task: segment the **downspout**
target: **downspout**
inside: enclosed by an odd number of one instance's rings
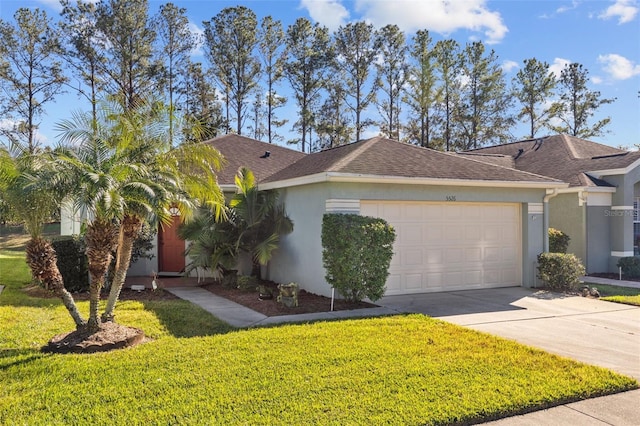
[[[549,252],[549,237],[548,233],[549,225],[549,200],[554,197],[558,195],[558,189],[555,187],[551,193],[547,192],[543,199],[543,251],[545,253]]]

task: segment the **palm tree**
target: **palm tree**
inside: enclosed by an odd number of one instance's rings
[[[259,191],[252,171],[241,167],[235,179],[237,191],[230,200],[226,220],[220,220],[204,211],[192,223],[183,225],[179,231],[180,237],[192,242],[187,251],[191,258],[190,268],[202,267],[207,269],[214,268],[224,273],[237,264],[239,254],[243,252],[250,254],[252,261],[252,274],[260,279],[261,265],[266,265],[272,257],[274,251],[278,248],[280,236],[293,232],[293,222],[286,214],[284,206],[278,202],[278,194],[274,191]]]
[[[52,290],[60,297],[74,321],[77,329],[85,326],[85,321],[80,314],[72,296],[65,288],[63,278],[57,266],[57,256],[50,242],[42,237],[44,225],[58,207],[61,199],[59,192],[54,184],[56,172],[55,163],[51,152],[39,150],[30,153],[27,147],[15,142],[9,150],[0,148],[0,191],[16,215],[24,221],[24,225],[30,237],[25,249],[27,263],[34,279],[41,282],[45,288]]]
[[[112,252],[116,250],[116,268],[106,309],[102,316],[101,321],[113,320],[113,313],[129,267],[133,243],[144,222],[167,224],[170,219],[169,208],[176,205],[186,219],[197,203],[195,199],[204,200],[214,207],[223,205],[223,197],[216,180],[215,171],[222,161],[219,152],[208,145],[202,144],[185,145],[171,150],[165,110],[156,103],[143,103],[126,111],[116,104],[104,103],[95,121],[90,114],[78,114],[60,124],[61,140],[72,145],[66,156],[59,157],[68,167],[77,182],[71,194],[76,210],[82,207],[89,213],[86,237],[91,282],[89,328],[96,331],[100,325],[97,312],[100,291],[104,283],[104,277],[112,258]]]
[[[229,207],[235,211],[239,219],[237,225],[240,231],[238,241],[240,249],[250,254],[252,261],[252,274],[260,279],[261,271],[260,266],[268,263],[279,244],[280,235],[284,235],[293,232],[293,223],[286,213],[283,204],[278,202],[278,193],[272,190],[262,191],[258,189],[253,172],[246,168],[241,168],[234,179],[238,191],[229,202]]]

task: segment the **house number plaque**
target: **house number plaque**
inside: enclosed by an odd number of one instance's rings
[[[446,201],[456,201],[456,196],[454,195],[447,195],[446,197]]]

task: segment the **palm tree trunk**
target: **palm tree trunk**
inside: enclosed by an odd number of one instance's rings
[[[104,284],[106,273],[112,258],[112,251],[117,247],[118,239],[118,227],[109,221],[96,219],[88,226],[85,238],[87,247],[86,250],[91,281],[90,286],[90,311],[88,323],[88,330],[94,332],[100,329],[100,320],[98,316],[98,308],[101,290]]]
[[[81,317],[74,300],[71,294],[65,289],[63,278],[57,266],[57,256],[53,247],[50,242],[40,237],[36,237],[31,239],[27,244],[26,249],[26,260],[32,272],[32,276],[42,282],[45,288],[53,290],[60,298],[74,321],[76,328],[79,329],[86,325],[86,321]]]
[[[125,215],[120,225],[118,249],[116,255],[117,256],[114,276],[111,287],[109,296],[105,310],[101,317],[102,322],[113,321],[114,317],[113,312],[123,286],[130,263],[132,251],[135,239],[138,235],[142,225],[141,219],[137,216]]]

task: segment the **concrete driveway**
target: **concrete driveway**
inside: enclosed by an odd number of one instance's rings
[[[510,339],[554,353],[591,364],[605,367],[640,380],[640,308],[576,296],[568,296],[518,287],[450,292],[385,297],[376,303],[398,311],[421,313],[453,323]]]

